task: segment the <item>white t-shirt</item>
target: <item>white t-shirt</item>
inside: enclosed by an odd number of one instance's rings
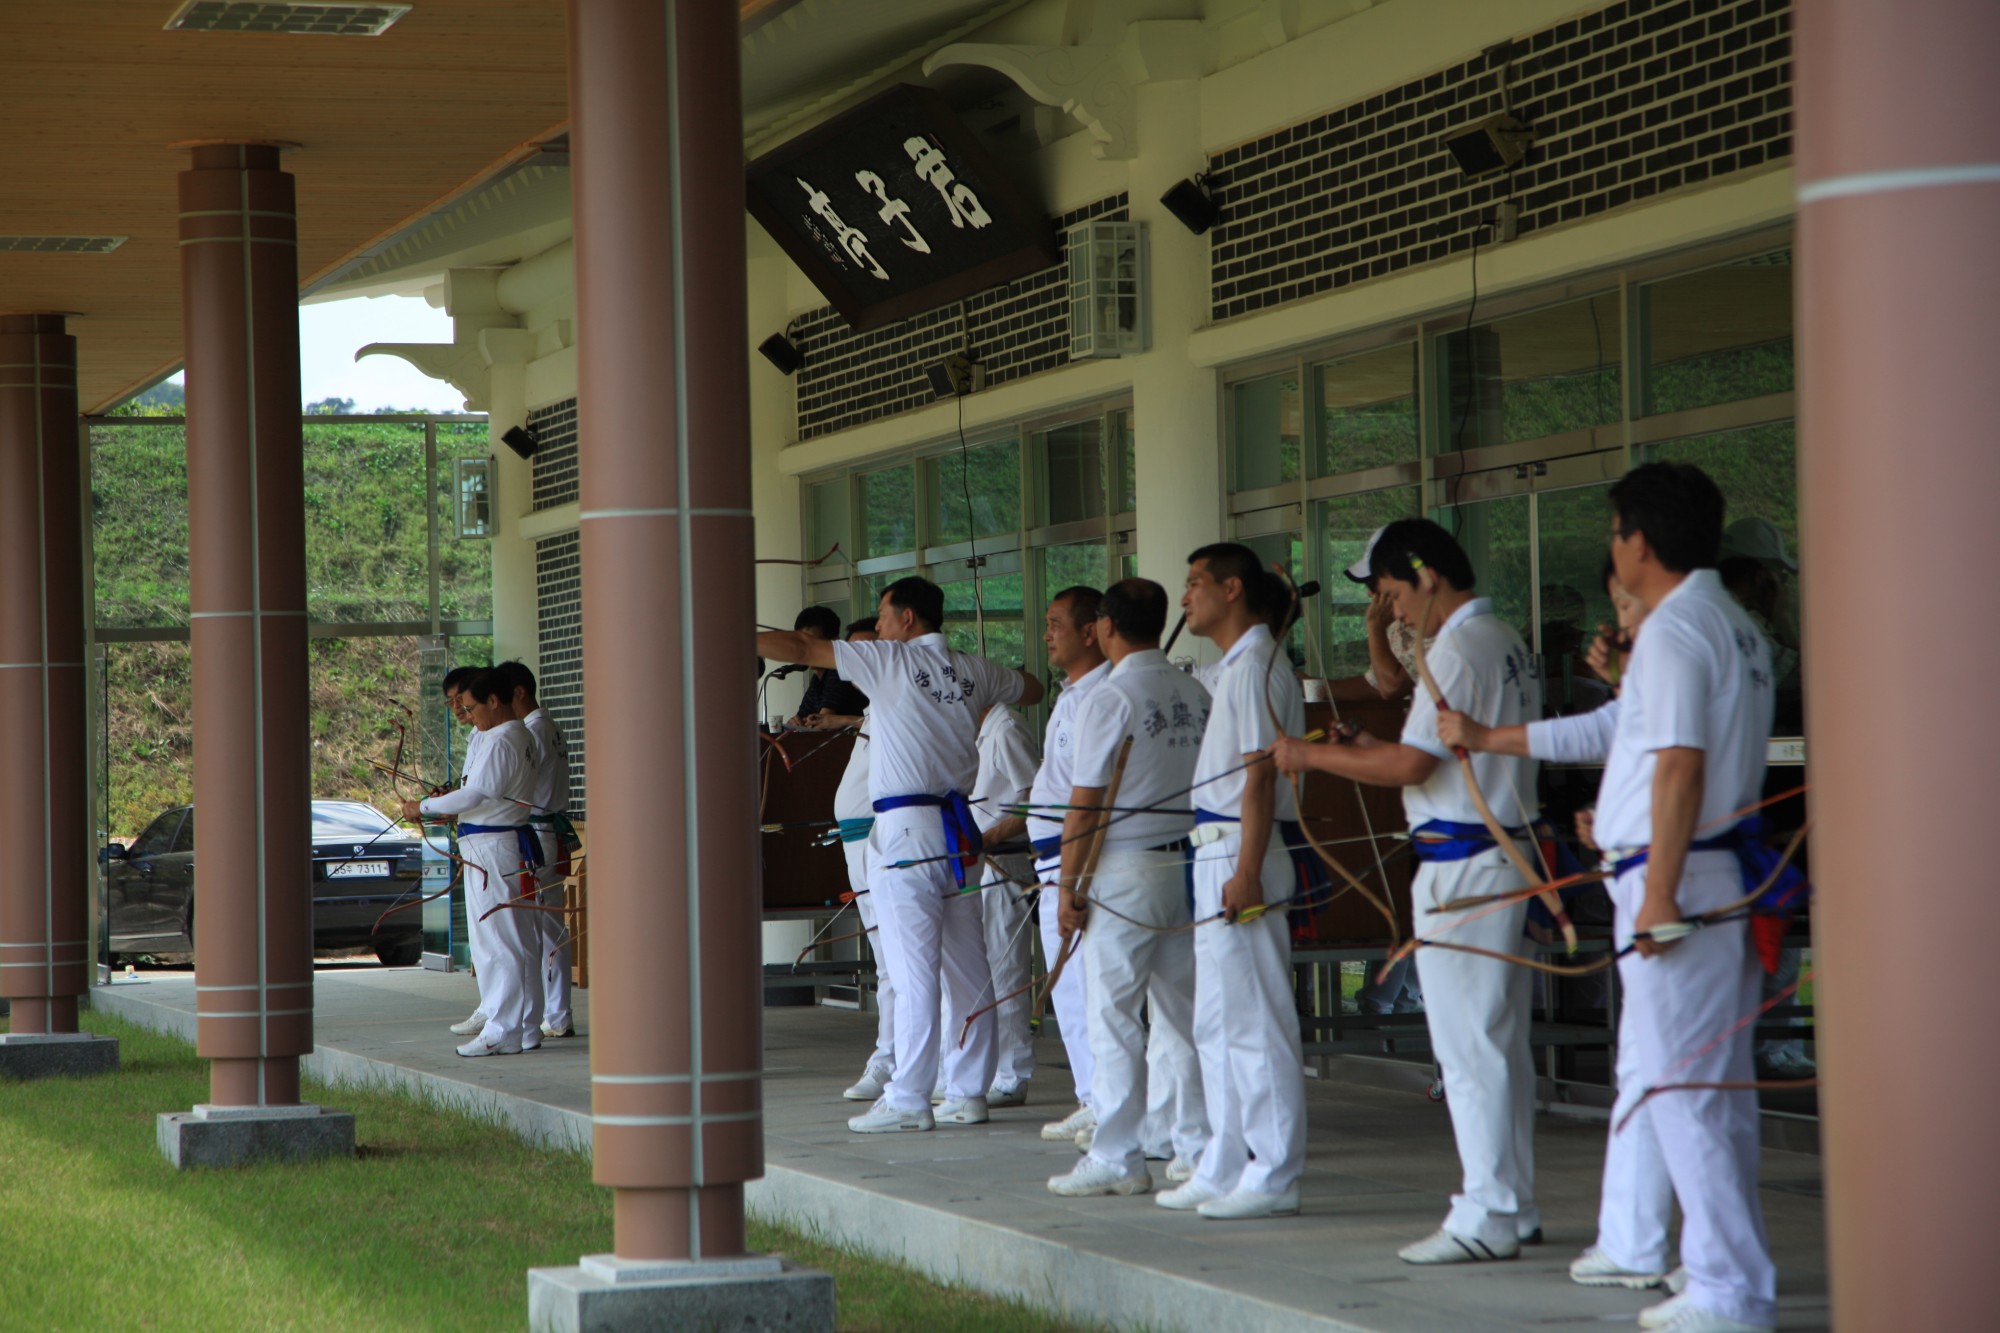
[[[983,835],[1007,817],[1003,810],[1028,798],[1039,766],[1034,743],[1018,713],[1003,704],[990,709],[980,727],[977,742],[979,761],[978,774],[971,797],[975,821]]]
[[[1572,764],[1600,763],[1608,756],[1614,738],[1620,710],[1619,700],[1614,698],[1590,712],[1532,722],[1527,726],[1527,739],[1531,756],[1545,762]]]
[[[834,797],[833,816],[836,820],[853,820],[873,817],[869,792],[870,765],[870,718],[867,711],[862,714],[860,732],[856,735],[849,759]]]
[[[1223,657],[1223,669],[1214,690],[1209,721],[1199,753],[1191,796],[1195,808],[1234,818],[1240,817],[1247,775],[1243,756],[1269,748],[1281,734],[1300,735],[1304,729],[1303,692],[1287,661],[1271,666],[1272,653],[1283,654],[1266,625],[1259,623],[1247,630]],[[1273,821],[1296,820],[1296,797],[1289,782],[1280,779],[1274,787]]]
[[[1451,614],[1427,648],[1425,658],[1448,706],[1492,727],[1520,725],[1539,720],[1542,711],[1541,686],[1519,634],[1494,614],[1491,599],[1474,598]],[[1425,784],[1403,788],[1406,817],[1411,830],[1432,819],[1475,824],[1482,822],[1457,759],[1438,737],[1436,707],[1427,688],[1419,684],[1400,741],[1440,760]],[[1471,756],[1472,770],[1498,821],[1509,829],[1527,825],[1540,813],[1537,795],[1538,761],[1477,752]]]
[[[525,813],[538,816],[567,810],[570,791],[570,776],[565,735],[560,726],[545,709],[538,707],[521,721],[534,743],[535,778],[533,794],[527,798],[536,808]]]
[[[1164,812],[1117,815],[1105,832],[1107,849],[1153,848],[1184,837],[1193,824],[1189,808],[1194,772],[1211,706],[1208,693],[1195,679],[1170,665],[1160,649],[1128,653],[1077,711],[1073,786],[1107,788],[1126,737],[1134,741],[1116,801],[1119,807],[1165,806]]]
[[[1068,803],[1072,788],[1077,709],[1108,676],[1111,664],[1103,662],[1080,678],[1065,685],[1056,699],[1045,733],[1042,761],[1031,790],[1030,801],[1039,806],[1059,806]],[[1046,814],[1031,815],[1027,821],[1030,840],[1038,842],[1062,836],[1063,817],[1059,810]]]
[[[976,742],[979,712],[990,704],[1008,704],[1020,699],[1024,686],[1020,673],[984,658],[951,650],[943,634],[931,633],[910,640],[842,641],[833,644],[837,670],[870,698],[871,734],[877,747],[870,761],[870,799],[925,794],[969,793],[978,775]]]
[[[481,734],[461,787],[442,796],[425,798],[419,805],[425,815],[452,815],[462,824],[515,826],[527,824],[529,811],[517,802],[532,801],[535,778],[532,737],[521,723],[510,719]]]
[[[1715,570],[1695,570],[1651,611],[1635,641],[1620,698],[1616,727],[1598,799],[1595,838],[1606,848],[1631,849],[1651,846],[1652,790],[1658,750],[1685,747],[1704,751],[1706,771],[1695,840],[1714,838],[1735,824],[1725,816],[1761,798],[1774,705],[1774,685],[1769,644],[1723,586]]]

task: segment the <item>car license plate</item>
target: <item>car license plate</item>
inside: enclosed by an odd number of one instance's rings
[[[389,863],[384,860],[355,860],[335,863],[327,870],[327,878],[382,877],[388,874]]]

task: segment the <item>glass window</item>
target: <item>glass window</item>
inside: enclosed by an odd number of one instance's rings
[[[1794,386],[1791,251],[1785,250],[1645,285],[1638,294],[1644,356],[1643,379],[1644,413],[1663,413],[1789,391]]]
[[[1067,588],[1081,585],[1101,590],[1106,584],[1107,557],[1105,544],[1099,542],[1087,542],[1043,548],[1038,554],[1041,565],[1041,586],[1044,599],[1052,599],[1055,594]]]
[[[1058,524],[1103,517],[1107,511],[1103,421],[1097,418],[1053,427],[1037,436],[1043,471],[1041,523]]]
[[[981,654],[1007,666],[1026,667],[1022,576],[1018,573],[983,577],[977,581],[977,606],[973,580],[966,579],[940,584],[945,597],[945,633],[950,646],[961,651]],[[983,644],[979,627],[984,622]]]
[[[1441,508],[1431,516],[1458,540],[1472,563],[1479,595],[1493,599],[1496,614],[1520,633],[1524,641],[1533,644],[1532,611],[1534,586],[1531,567],[1530,518],[1531,496],[1523,494]]]
[[[1610,514],[1609,483],[1537,494],[1536,515],[1540,562],[1540,651],[1544,664],[1545,706],[1552,712],[1585,712],[1608,700],[1609,692],[1584,668],[1584,658],[1599,626],[1615,623],[1615,615],[1604,583],[1604,567],[1609,552],[1607,533]]]
[[[1229,408],[1231,414],[1230,489],[1234,491],[1261,489],[1300,479],[1303,424],[1303,406],[1298,373],[1291,371],[1231,385]]]
[[[1415,344],[1402,344],[1312,367],[1318,404],[1317,468],[1323,476],[1418,460],[1420,451]]]
[[[849,480],[844,476],[836,480],[807,486],[806,503],[808,541],[806,559],[818,558],[837,544],[842,554],[835,559],[854,558],[850,548],[849,501]]]
[[[1345,571],[1360,559],[1369,537],[1380,528],[1398,519],[1419,516],[1419,489],[1408,487],[1338,497],[1317,503],[1314,508],[1322,592],[1319,599],[1327,649],[1323,670],[1330,680],[1362,675],[1369,667],[1365,613],[1370,599],[1365,586],[1346,577]]]
[[[435,425],[439,492],[439,616],[449,620],[487,620],[492,616],[492,542],[454,539],[452,528],[449,486],[455,460],[462,457],[486,457],[491,453],[486,422],[440,422]],[[502,496],[503,505],[514,502]]]
[[[172,853],[191,853],[195,850],[194,843],[194,832],[195,824],[193,808],[189,807],[173,839],[170,849]]]
[[[1438,451],[1453,452],[1564,433],[1620,420],[1620,300],[1615,291],[1445,334],[1439,341],[1444,410]]]
[[[1111,507],[1114,513],[1135,512],[1137,507],[1136,490],[1136,464],[1134,415],[1130,408],[1114,411],[1110,417],[1110,433],[1114,454],[1114,476],[1119,480]]]
[[[940,545],[966,541],[973,538],[1017,533],[1021,527],[1019,441],[1010,440],[966,451],[955,451],[926,460],[931,512],[929,543]]]
[[[915,518],[914,465],[906,465],[863,474],[859,478],[860,521],[858,526],[861,549],[856,556],[861,559],[914,551],[917,544]]]
[[[129,849],[133,857],[163,855],[169,851],[184,813],[180,808],[163,813],[153,820]]]
[[[1288,571],[1295,585],[1303,579],[1304,542],[1297,531],[1283,531],[1239,539],[1267,565],[1280,565]],[[1293,665],[1305,663],[1305,624],[1302,616],[1294,625],[1287,639],[1287,646]]]

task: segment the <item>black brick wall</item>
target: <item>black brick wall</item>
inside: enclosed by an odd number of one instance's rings
[[[574,397],[561,402],[530,410],[527,425],[539,440],[539,446],[531,460],[533,483],[532,509],[538,511],[578,500],[577,402]]]
[[[581,582],[579,534],[570,532],[536,542],[536,559],[539,661],[538,700],[563,729],[568,747],[571,778],[569,814],[576,819],[585,818],[585,772]]]

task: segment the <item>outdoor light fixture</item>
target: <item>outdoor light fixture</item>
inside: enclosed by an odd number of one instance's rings
[[[1533,130],[1510,113],[1501,112],[1445,137],[1444,144],[1461,170],[1469,178],[1476,179],[1510,169],[1524,158],[1533,141]]]
[[[456,536],[461,539],[490,539],[494,534],[494,494],[492,458],[461,458],[454,461],[454,515]]]
[[[770,336],[758,345],[758,351],[782,373],[789,377],[806,364],[804,353],[782,332]]]
[[[963,354],[955,353],[926,368],[926,374],[934,399],[962,397],[984,387],[984,368]]]
[[[326,0],[294,0],[288,4],[262,0],[187,0],[164,25],[165,30],[210,31],[360,36],[378,36],[411,10],[408,3],[333,3]]]
[[[1146,232],[1143,223],[1100,221],[1080,223],[1069,230],[1066,245],[1071,360],[1112,358],[1144,352],[1149,344]]]
[[[1195,235],[1202,235],[1220,219],[1221,209],[1206,189],[1203,176],[1199,175],[1179,181],[1161,196],[1160,202]]]
[[[0,235],[0,252],[63,253],[107,253],[120,247],[128,238],[124,236],[93,236],[71,235],[47,236],[21,235]]]
[[[502,441],[524,460],[530,460],[539,447],[539,440],[533,432],[521,426],[517,425],[508,429],[502,436]]]

